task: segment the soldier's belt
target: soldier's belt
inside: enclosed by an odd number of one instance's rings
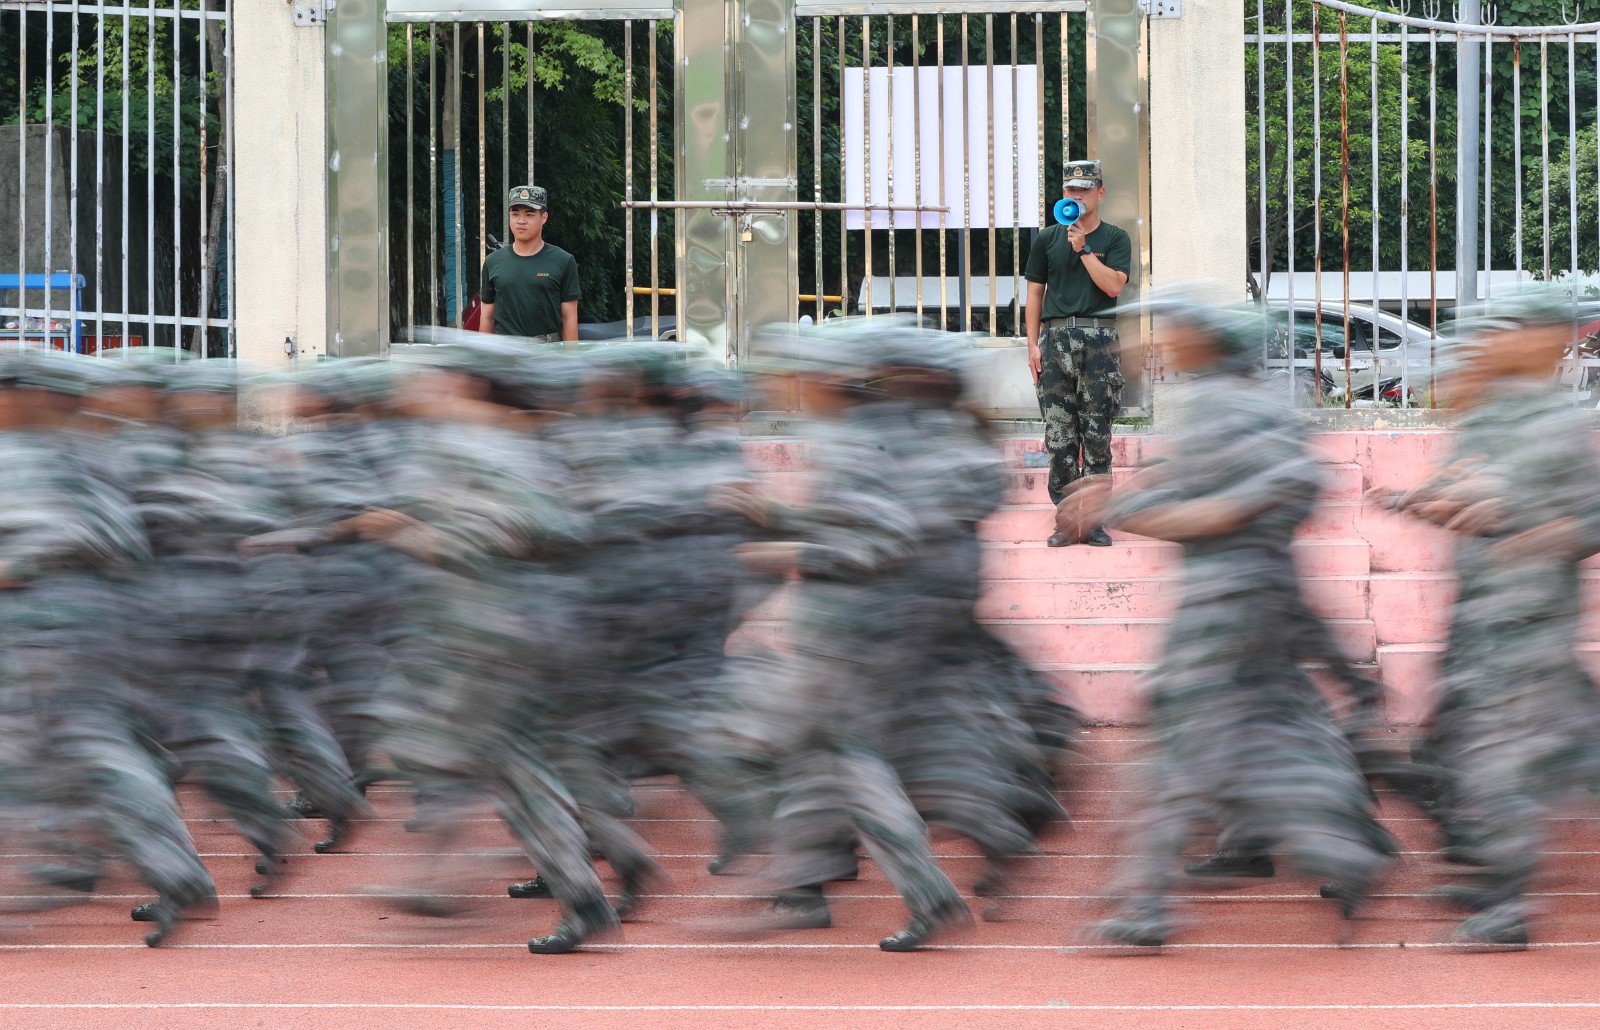
[[[1044,320],[1044,325],[1049,328],[1116,328],[1116,318],[1107,316],[1069,316]]]

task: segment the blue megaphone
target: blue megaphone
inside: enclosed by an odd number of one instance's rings
[[[1082,213],[1082,205],[1076,200],[1069,198],[1063,198],[1054,205],[1053,212],[1055,218],[1058,223],[1069,226],[1075,223],[1080,217]]]

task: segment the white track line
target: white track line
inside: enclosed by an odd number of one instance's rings
[[[285,852],[281,858],[409,858],[434,857],[526,858],[522,851],[510,848],[437,852],[401,851],[327,852]],[[1144,857],[1138,854],[1085,854],[1053,853],[1014,856],[1017,861],[1132,860]],[[722,857],[716,853],[655,853],[653,858],[672,860],[707,860]],[[258,851],[243,852],[198,852],[200,858],[259,858]],[[14,853],[0,854],[0,859],[42,859],[70,857],[59,853]],[[1600,850],[1570,850],[1566,851],[1540,851],[1539,856],[1600,856]],[[934,853],[935,860],[969,860],[986,858],[980,854]],[[1437,856],[1437,850],[1395,852],[1402,856]],[[1185,858],[1208,858],[1209,853],[1194,852],[1179,856]]]
[[[1540,1010],[1576,1010],[1600,1008],[1600,1002],[1344,1003],[1322,1004],[1189,1004],[1155,1005],[1078,1004],[1066,1001],[1054,1001],[1041,1004],[806,1005],[714,1004],[695,1005],[513,1004],[388,1003],[331,1002],[327,1003],[236,1002],[122,1003],[0,1003],[0,1010],[80,1010],[141,1011],[164,1010],[342,1010],[500,1012],[874,1012],[1017,1012],[1040,1011],[1122,1012],[1367,1011]]]
[[[1309,892],[1298,894],[1172,894],[1165,897],[1171,902],[1213,902],[1234,903],[1318,901],[1318,896]],[[73,894],[0,894],[0,901],[40,901],[75,900],[84,901],[147,900],[151,894],[118,894],[99,893],[91,895]],[[979,902],[1007,900],[1026,901],[1114,901],[1123,898],[1121,894],[1008,894],[970,898]],[[375,892],[273,892],[266,897],[271,900],[357,899],[379,901],[390,900],[389,896]],[[771,900],[771,893],[678,893],[674,894],[639,894],[638,898],[649,900]],[[408,896],[443,899],[507,899],[507,893],[502,891],[487,893],[420,893]],[[886,893],[829,894],[829,903],[871,900],[902,900],[898,894]],[[1369,895],[1367,899],[1415,899],[1444,900],[1432,892],[1386,892]],[[1600,897],[1600,891],[1573,891],[1569,892],[1527,892],[1523,898],[1579,898]],[[262,900],[246,893],[222,893],[217,896],[222,900]]]
[[[165,944],[161,950],[287,951],[296,950],[397,950],[416,951],[439,950],[523,950],[518,943],[305,942],[301,943]],[[729,951],[822,950],[881,951],[877,943],[798,943],[765,941],[759,942],[656,943],[600,943],[583,946],[586,951]],[[1151,955],[1164,951],[1219,950],[1308,950],[1325,951],[1443,949],[1462,952],[1464,946],[1450,941],[1429,942],[1326,943],[1172,943],[1150,951]],[[1066,944],[960,944],[928,945],[920,950],[960,952],[1014,951],[1051,952],[1069,955],[1081,952],[1101,951],[1129,953],[1129,945],[1103,943]],[[111,944],[41,944],[0,944],[0,951],[92,951],[111,950],[150,951],[144,943]],[[1600,948],[1600,941],[1538,942],[1525,946],[1530,950]]]

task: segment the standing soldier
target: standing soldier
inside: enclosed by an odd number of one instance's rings
[[[581,295],[577,263],[570,253],[545,240],[543,234],[548,215],[548,194],[544,187],[524,185],[510,191],[507,211],[513,241],[490,254],[484,262],[481,281],[482,312],[480,325],[482,332],[535,339],[545,342],[577,340],[578,306]]]
[[[1063,197],[1079,204],[1080,214],[1071,225],[1050,225],[1033,241],[1024,274],[1029,283],[1025,317],[1029,360],[1045,424],[1045,443],[1050,462],[1048,489],[1052,502],[1059,504],[1070,484],[1085,475],[1107,475],[1111,468],[1112,421],[1119,410],[1123,383],[1114,318],[1109,313],[1128,282],[1132,261],[1131,240],[1125,231],[1100,219],[1099,208],[1105,193],[1099,160],[1085,160],[1066,164]],[[1082,541],[1095,546],[1110,546],[1111,538],[1100,525],[1091,527]],[[1058,530],[1047,541],[1052,548],[1077,542]]]

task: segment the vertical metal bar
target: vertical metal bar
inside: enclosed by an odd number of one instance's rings
[[[812,119],[813,200],[820,204],[823,196],[822,179],[822,129],[821,78],[822,50],[821,17],[812,17]],[[825,282],[823,262],[823,226],[824,212],[818,207],[813,217],[816,308],[815,322],[820,325],[825,319]]]
[[[198,159],[200,195],[199,202],[200,215],[197,226],[199,287],[198,330],[196,334],[198,357],[209,357],[209,335],[207,329],[211,279],[211,270],[207,265],[207,244],[210,198],[208,164],[208,144],[207,120],[209,98],[206,72],[208,23],[205,0],[199,0],[197,53],[198,57],[198,112],[199,136]],[[175,15],[174,22],[175,33],[181,23]],[[181,327],[181,316],[176,324]]]
[[[1429,276],[1431,341],[1437,339],[1438,313],[1438,161],[1437,155],[1438,30],[1431,28],[1429,42],[1429,211],[1430,233]],[[1430,342],[1429,383],[1430,407],[1437,407],[1437,344]]]
[[[886,57],[886,111],[885,136],[888,141],[886,164],[888,204],[892,206],[896,204],[894,165],[896,154],[893,126],[894,104],[894,15],[889,13],[886,17],[885,53]],[[890,312],[898,311],[896,299],[896,235],[898,212],[891,210],[888,214],[888,247]]]
[[[962,332],[972,332],[971,280],[971,191],[970,158],[971,147],[970,132],[970,31],[968,14],[961,13],[962,46],[962,181],[963,201],[961,282],[962,314]]]
[[[1039,220],[1043,224],[1051,207],[1048,199],[1045,170],[1046,166],[1045,116],[1044,45],[1045,24],[1043,14],[1035,13],[1034,19],[1035,51],[1034,55],[1037,81],[1035,115],[1036,119],[1039,186],[1037,199]]]
[[[1011,58],[1011,104],[1012,231],[1011,235],[1013,263],[1012,286],[1012,337],[1017,336],[1022,325],[1021,306],[1021,255],[1022,239],[1020,211],[1020,141],[1018,47],[1018,18],[1014,11],[1010,18]],[[991,325],[991,335],[996,331]]]
[[[840,248],[841,295],[845,309],[848,313],[850,300],[849,291],[848,232],[845,227],[845,212],[840,211]],[[847,21],[841,14],[836,24],[838,49],[836,66],[838,75],[838,96],[843,97],[845,80]],[[845,129],[844,106],[841,102],[838,106],[840,151],[838,165],[843,175]],[[866,305],[870,309],[870,266],[864,294],[868,297]],[[870,124],[870,108],[864,106],[864,125]],[[865,176],[870,185],[870,164],[866,164]],[[844,196],[844,185],[841,179],[840,197]],[[868,73],[863,69],[863,78]],[[871,212],[864,212],[868,217]]]
[[[70,44],[72,56],[69,102],[71,110],[70,134],[69,227],[69,272],[75,276],[80,272],[78,248],[79,220],[78,214],[80,161],[79,148],[79,104],[80,0],[73,0],[72,5]],[[82,297],[73,282],[73,321],[70,328],[74,339],[81,345],[81,337],[78,332],[80,326]]]
[[[1351,360],[1350,335],[1351,323],[1350,292],[1350,233],[1349,229],[1350,199],[1349,134],[1348,13],[1341,11],[1339,15],[1340,136],[1342,269],[1343,327],[1346,344],[1346,368],[1348,377]],[[1374,372],[1379,380],[1382,374],[1377,364],[1376,344],[1374,340]],[[1381,401],[1375,378],[1374,391],[1374,403]]]
[[[1370,189],[1372,214],[1370,261],[1371,279],[1371,337],[1374,342],[1374,358],[1378,355],[1377,342],[1379,336],[1378,317],[1380,298],[1379,254],[1381,210],[1379,182],[1379,139],[1380,135],[1378,49],[1379,22],[1375,16],[1369,21],[1370,45],[1370,147],[1371,169]],[[1401,348],[1402,377],[1404,373],[1405,343],[1402,339]],[[1406,407],[1409,403],[1406,393],[1402,388],[1402,405]]]
[[[862,68],[864,125],[863,138],[864,196],[865,211],[863,221],[864,272],[867,301],[863,315],[870,319],[876,299],[872,286],[874,269],[873,248],[874,217],[872,187],[872,103],[871,76],[872,35],[870,18],[864,15],[861,19],[862,37]]]
[[[1550,210],[1553,202],[1550,193],[1549,155],[1549,69],[1548,36],[1541,36],[1539,41],[1540,61],[1540,125],[1542,224],[1542,279],[1549,282],[1551,272],[1551,251]]]
[[[236,180],[234,157],[235,121],[234,91],[233,20],[233,0],[224,0],[224,56],[226,64],[224,126],[226,183],[224,228],[228,269],[226,298],[228,318],[227,331],[227,357],[237,357],[237,261],[235,212],[236,208]]]
[[[43,270],[46,274],[43,282],[44,330],[45,349],[50,349],[54,310],[50,273],[54,271],[53,236],[53,214],[54,202],[53,181],[54,149],[54,0],[46,0],[44,15],[46,42],[44,68],[45,72],[44,167]]]
[[[182,213],[182,140],[182,93],[182,32],[178,32],[182,24],[179,8],[180,0],[173,0],[173,345],[178,348],[178,353],[184,352],[182,313],[184,313],[184,217]],[[154,147],[155,124],[150,125],[150,138]],[[155,23],[155,10],[150,12],[150,22]]]
[[[146,230],[145,280],[146,284],[146,314],[153,318],[157,312],[156,289],[156,221],[154,213],[156,151],[157,147],[155,107],[156,100],[154,56],[157,50],[155,29],[156,21],[153,10],[146,20],[147,26],[146,54],[151,58],[147,62],[147,122],[146,143],[147,149],[146,208],[151,214]],[[125,195],[121,206],[124,219],[134,207]],[[174,34],[180,23],[176,15],[172,18]],[[174,70],[174,82],[179,81]],[[175,327],[175,334],[180,331]]]
[[[985,13],[985,63],[987,116],[986,121],[987,171],[986,179],[988,184],[987,253],[989,286],[988,295],[988,321],[986,327],[988,334],[993,336],[995,332],[997,308],[997,229],[995,224],[997,212],[995,197],[998,186],[996,178],[994,70],[993,13]]]
[[[414,182],[415,178],[415,137],[413,123],[415,84],[414,25],[408,22],[405,28],[406,50],[406,103],[404,123],[406,156],[406,201],[404,210],[406,253],[406,297],[407,337],[417,322],[416,312],[414,227],[415,221]]]
[[[528,25],[527,59],[528,71],[526,87],[527,91],[527,157],[526,180],[530,185],[536,182],[535,171],[535,77],[533,73],[533,65],[535,49],[535,22],[530,21]]]
[[[529,21],[528,26],[528,183],[538,182],[533,175],[533,31],[535,22]],[[653,69],[650,74],[655,74]]]
[[[1284,0],[1286,47],[1284,88],[1285,96],[1286,201],[1285,222],[1286,252],[1286,294],[1288,302],[1290,337],[1292,342],[1294,329],[1295,217],[1296,203],[1294,85],[1293,0]],[[1320,325],[1316,329],[1313,352],[1313,360],[1317,379],[1320,383],[1322,351]]]
[[[938,267],[940,306],[940,328],[947,330],[949,325],[947,266],[948,233],[947,216],[949,203],[947,195],[947,148],[944,141],[946,135],[944,17],[943,13],[936,15],[936,43],[937,97],[940,131],[939,177],[938,245]]]
[[[1071,108],[1069,30],[1069,14],[1065,12],[1060,14],[1059,31],[1059,51],[1061,66],[1060,99],[1061,117],[1061,160],[1063,168],[1071,158],[1070,151],[1071,123]]]
[[[461,127],[460,122],[461,106],[459,85],[462,79],[461,24],[457,22],[452,25],[453,36],[450,57],[452,87],[449,92],[452,104],[453,149],[455,164],[452,180],[453,208],[452,217],[454,262],[456,270],[453,283],[454,293],[455,328],[461,328],[464,322],[466,271],[464,267],[464,247],[462,239],[463,222],[462,215],[463,191],[461,187]]]
[[[501,60],[501,163],[498,195],[504,196],[509,194],[512,182],[510,174],[511,123],[511,93],[510,50],[512,27],[510,21],[501,24],[500,40]]]
[[[921,115],[921,75],[920,54],[921,44],[919,16],[912,13],[911,18],[911,71],[912,85],[914,202],[920,207],[926,203],[923,193],[922,176],[920,119]],[[924,322],[924,293],[923,212],[919,210],[913,216],[914,224],[915,274],[916,278],[915,303],[917,321],[919,326]]]
[[[477,122],[478,192],[477,196],[479,257],[477,266],[480,271],[487,256],[487,210],[489,205],[487,192],[486,111],[487,68],[485,39],[486,25],[480,22],[477,26]]]
[[[94,177],[95,181],[95,320],[97,347],[104,349],[105,284],[104,261],[104,246],[105,180],[106,164],[104,123],[105,95],[105,12],[100,10],[94,15],[96,27],[96,53],[103,58],[96,61],[96,117],[95,126],[96,148]]]
[[[1322,299],[1323,246],[1323,197],[1322,180],[1323,154],[1322,111],[1320,53],[1322,30],[1320,5],[1313,3],[1310,7],[1312,18],[1313,140],[1314,270],[1314,303],[1313,323],[1320,353],[1323,320]],[[1350,369],[1348,359],[1348,339],[1346,339],[1346,407],[1351,405]]]
[[[1258,264],[1259,302],[1265,309],[1271,273],[1271,256],[1268,251],[1268,178],[1266,98],[1267,94],[1266,75],[1267,56],[1265,39],[1267,28],[1264,0],[1256,0],[1257,113],[1256,117],[1258,145],[1257,149],[1258,171]],[[1294,365],[1293,326],[1291,313],[1287,359],[1292,370]]]
[[[1492,159],[1493,138],[1492,123],[1494,106],[1492,96],[1493,80],[1492,33],[1486,33],[1483,52],[1483,115],[1484,121],[1483,144],[1483,256],[1483,270],[1484,274],[1483,295],[1485,299],[1492,297],[1493,282],[1492,245],[1494,220],[1491,206],[1492,198],[1494,165]],[[1597,90],[1600,90],[1600,79],[1597,79]]]
[[[634,195],[634,73],[633,18],[624,21],[624,108],[623,112],[624,130],[624,197],[629,205],[623,209],[624,227],[624,291],[625,337],[633,337],[635,272],[634,267],[634,210],[631,205]]]
[[[659,211],[653,205],[659,201],[659,137],[658,114],[658,34],[656,21],[648,22],[650,29],[649,55],[651,74],[649,83],[650,197],[652,204],[650,216],[651,251],[651,337],[660,337],[660,291],[661,287],[659,269]],[[682,306],[675,306],[677,311],[682,315]]]
[[[28,74],[27,69],[27,6],[18,8],[19,28],[18,38],[19,52],[18,76],[19,92],[18,205],[18,250],[17,254],[19,283],[17,294],[19,342],[26,339],[27,319],[27,230],[29,220],[27,210],[27,150],[28,122],[27,99]]]
[[[427,93],[428,115],[428,173],[429,177],[428,210],[428,253],[429,257],[428,324],[437,324],[439,308],[439,245],[438,205],[439,193],[438,175],[437,94],[437,30],[433,23],[428,28],[428,84]]]
[[[1578,205],[1576,95],[1576,33],[1568,33],[1568,47],[1566,105],[1568,110],[1569,192],[1568,230],[1570,251],[1569,258],[1569,274],[1575,276],[1579,274],[1578,257]],[[1574,376],[1574,388],[1580,376]]]
[[[1520,37],[1513,37],[1513,100],[1512,107],[1513,129],[1514,218],[1515,240],[1515,273],[1520,278],[1524,267],[1523,254],[1523,207],[1521,163],[1522,159],[1522,136],[1521,41]]]
[[[128,68],[128,57],[133,51],[133,38],[127,5],[122,10],[122,202],[126,209],[131,206],[128,190],[131,166],[128,162],[128,138],[133,135],[128,129],[128,98],[131,72]],[[128,342],[128,308],[133,307],[128,300],[128,218],[119,218],[122,225],[122,250],[118,251],[118,264],[122,269],[122,290],[117,305],[122,311],[122,343]],[[149,296],[155,296],[155,243],[154,230],[155,190],[153,186],[144,197],[144,208],[152,213],[150,233],[146,238],[150,249],[150,260],[144,271],[144,279],[152,292]],[[155,94],[153,90],[149,97],[150,125],[155,126]],[[155,175],[155,155],[147,153],[150,174]],[[149,327],[147,343],[155,344],[154,326]],[[146,312],[155,313],[155,305],[153,300]],[[146,54],[154,53],[154,46],[147,46]]]
[[[1409,297],[1410,210],[1409,175],[1409,26],[1402,23],[1400,33],[1401,38],[1400,85],[1401,101],[1399,111],[1400,149],[1400,227],[1401,317],[1409,321],[1411,315]],[[1409,391],[1409,348],[1402,362],[1403,385]]]

